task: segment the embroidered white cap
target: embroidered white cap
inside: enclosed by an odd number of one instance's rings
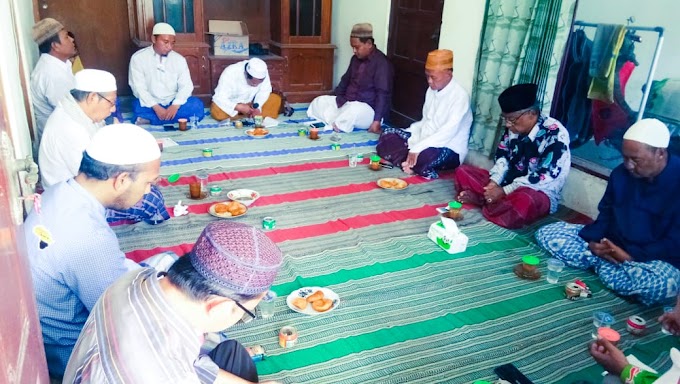
[[[153,28],[152,35],[174,35],[176,34],[174,29],[170,24],[160,22],[162,23],[156,23]]]
[[[117,87],[115,77],[110,73],[106,71],[94,69],[82,69],[75,74],[75,84],[74,88],[77,90],[89,92],[110,92],[117,91]]]
[[[670,133],[668,127],[662,122],[657,119],[651,118],[646,119],[642,119],[631,126],[625,133],[623,137],[624,140],[630,140],[640,142],[656,148],[666,148],[669,146],[670,138]]]
[[[252,76],[257,79],[264,79],[268,73],[267,68],[267,64],[262,60],[258,58],[251,58],[246,65],[246,71]]]
[[[113,124],[105,126],[96,132],[86,149],[86,153],[94,159],[107,164],[118,165],[131,165],[142,164],[150,162],[160,158],[161,154],[156,139],[148,132],[142,128],[132,124]]]

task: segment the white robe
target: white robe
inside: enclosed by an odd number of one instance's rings
[[[427,89],[423,111],[423,117],[420,121],[412,123],[406,130],[412,134],[408,141],[409,152],[419,153],[428,148],[440,148],[447,147],[458,154],[461,165],[467,153],[470,130],[473,118],[468,93],[452,78],[448,85],[439,91],[435,91],[430,88]]]
[[[260,110],[269,97],[272,91],[272,87],[270,78],[268,74],[258,86],[253,87],[248,84],[245,74],[245,67],[249,60],[245,60],[233,64],[225,68],[220,77],[219,82],[212,100],[219,108],[230,116],[235,116],[239,113],[235,110],[236,105],[240,103],[249,103],[253,102],[258,104]]]
[[[164,57],[155,53],[152,45],[137,51],[131,58],[129,68],[129,84],[135,97],[139,100],[142,107],[152,107],[157,104],[166,105],[170,104],[181,105],[185,104],[192,93],[194,88],[186,60],[183,56],[173,51]]]
[[[74,88],[75,80],[72,70],[72,64],[70,60],[62,61],[51,55],[42,53],[31,74],[30,87],[32,101],[36,122],[36,149],[37,149],[43,134],[46,122],[56,107],[60,100]]]
[[[334,123],[338,129],[344,132],[351,132],[354,128],[361,129],[368,129],[374,120],[375,113],[372,107],[366,103],[358,101],[348,101],[340,108],[337,107],[336,96],[323,95],[315,98],[309,106],[307,112],[308,117],[324,122],[326,125],[326,129],[330,129]]]
[[[63,98],[47,121],[39,150],[39,165],[43,186],[47,188],[77,175],[82,158],[82,154],[96,132],[104,123],[94,123],[84,112],[70,94]]]

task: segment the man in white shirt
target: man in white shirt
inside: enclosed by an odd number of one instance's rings
[[[266,63],[257,57],[249,60],[240,61],[225,68],[220,77],[219,82],[212,99],[211,110],[211,115],[215,120],[220,121],[230,118],[251,117],[258,115],[274,118],[278,116],[282,100],[280,96],[272,93],[272,87]]]
[[[185,58],[173,50],[175,43],[175,32],[172,26],[166,23],[157,23],[153,29],[152,45],[136,52],[130,60],[129,73],[129,84],[135,97],[133,103],[134,121],[140,124],[148,124],[159,125],[176,123],[179,118],[189,118],[196,116],[199,121],[204,117],[204,106],[201,100],[191,95],[194,88],[189,69]]]
[[[376,147],[377,153],[384,159],[401,168],[408,174],[416,174],[429,178],[438,178],[438,170],[457,168],[462,163],[467,153],[470,128],[472,123],[472,115],[467,92],[452,78],[453,66],[453,52],[449,50],[436,50],[429,52],[425,66],[425,72],[429,87],[426,93],[422,120],[412,123],[410,127],[404,130],[396,128],[385,128]]]
[[[47,119],[51,115],[57,104],[74,86],[74,76],[72,72],[72,64],[69,59],[77,55],[77,50],[73,40],[60,22],[51,18],[45,18],[34,25],[32,29],[32,38],[38,44],[41,55],[31,74],[30,86],[31,96],[36,122],[35,153],[37,153]]]
[[[104,120],[112,113],[116,111],[117,89],[115,78],[110,72],[92,69],[84,69],[75,74],[75,88],[70,93],[63,97],[47,121],[39,149],[39,162],[43,188],[47,188],[61,181],[65,181],[77,175],[81,162],[83,152],[98,129],[104,125]]]

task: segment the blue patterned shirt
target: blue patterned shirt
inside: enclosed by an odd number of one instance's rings
[[[52,186],[43,193],[41,215],[32,210],[23,226],[46,354],[50,375],[62,376],[72,350],[90,312],[105,289],[119,277],[138,265],[127,259],[120,249],[117,237],[106,222],[104,206],[74,180],[70,179]],[[41,249],[41,239],[36,233],[37,226],[42,226],[54,241]]]
[[[539,116],[537,123],[527,135],[520,135],[510,132],[507,128],[498,146],[495,156],[495,164],[490,171],[490,179],[502,187],[506,195],[521,187],[527,187],[545,193],[550,199],[550,212],[553,213],[557,210],[563,187],[570,169],[571,160],[569,148],[569,134],[565,127],[558,121],[549,117]]]

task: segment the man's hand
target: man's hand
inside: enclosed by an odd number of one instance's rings
[[[609,262],[614,264],[618,264],[627,261],[631,261],[632,257],[624,250],[609,240],[604,238],[598,242],[592,241],[588,243],[590,249],[593,254]]]
[[[590,353],[596,362],[602,366],[606,371],[613,375],[620,376],[624,368],[629,364],[623,352],[606,340],[600,339],[591,344],[590,349]]]
[[[368,132],[379,134],[383,132],[382,131],[380,121],[373,121],[369,127],[368,130]]]
[[[494,181],[490,181],[484,188],[484,198],[486,203],[489,204],[495,203],[501,200],[505,197],[505,193],[502,187],[501,187],[496,183]]]
[[[180,108],[180,105],[172,104],[166,110],[166,120],[173,120],[175,117],[179,108]]]
[[[680,305],[676,305],[674,309],[670,312],[665,313],[661,316],[660,316],[658,320],[661,325],[672,334],[677,336],[680,335]]]
[[[248,104],[240,103],[235,106],[235,110],[241,114],[248,116],[250,116],[251,110],[252,109],[250,105]]]
[[[157,104],[152,107],[152,108],[156,115],[160,120],[168,120],[167,117],[167,110],[160,105],[161,104]]]
[[[606,239],[602,239],[602,243],[609,247],[611,250],[609,255],[620,263],[633,260],[631,256],[622,248],[618,246],[609,240],[605,238]]]
[[[252,117],[257,116],[262,114],[261,110],[259,109],[251,108],[249,115],[249,117]]]

